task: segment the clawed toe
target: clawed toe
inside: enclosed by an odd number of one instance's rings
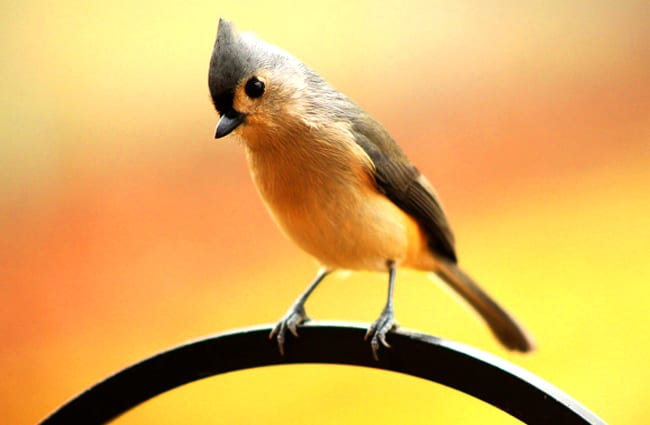
[[[380,316],[368,329],[365,336],[366,341],[370,338],[370,342],[373,356],[376,361],[379,361],[378,351],[382,345],[385,347],[390,348],[390,344],[387,342],[386,337],[388,333],[397,326],[394,320],[394,315],[392,309],[385,309]]]
[[[284,356],[285,352],[284,348],[286,339],[287,331],[289,331],[294,337],[298,337],[298,326],[299,326],[309,320],[309,318],[306,314],[304,307],[302,305],[298,305],[291,308],[287,313],[275,326],[269,335],[270,340],[275,337],[277,342],[280,354]]]

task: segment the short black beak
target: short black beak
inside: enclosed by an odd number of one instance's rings
[[[220,138],[226,136],[239,126],[244,120],[244,115],[232,109],[222,115],[217,125],[215,134],[215,138]]]

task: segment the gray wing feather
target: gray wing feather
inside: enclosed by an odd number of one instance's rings
[[[372,160],[375,166],[375,180],[380,190],[393,202],[404,211],[416,219],[429,238],[429,248],[436,254],[442,256],[456,263],[457,259],[454,244],[454,238],[443,210],[433,190],[428,182],[402,152],[397,144],[383,127],[368,115],[364,114],[361,118],[353,123],[353,128],[357,144],[361,146]]]

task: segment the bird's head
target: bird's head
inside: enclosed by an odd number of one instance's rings
[[[220,18],[216,40],[210,63],[208,83],[213,102],[220,116],[216,129],[215,137],[220,138],[232,133],[242,136],[245,141],[258,138],[262,135],[280,131],[296,117],[301,115],[303,107],[302,97],[308,84],[308,71],[302,63],[286,52],[257,38],[250,33],[238,33],[231,22]]]

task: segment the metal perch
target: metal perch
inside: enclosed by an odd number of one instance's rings
[[[289,339],[284,357],[280,355],[276,343],[268,337],[273,326],[266,325],[231,331],[184,344],[139,362],[98,383],[64,405],[43,421],[44,425],[81,423],[86,424],[100,424],[108,422],[133,407],[163,392],[200,379],[226,372],[263,366],[299,363],[324,363],[362,366],[398,372],[430,380],[458,390],[489,403],[528,424],[606,424],[601,419],[567,395],[540,378],[504,360],[471,347],[447,340],[402,329],[391,332],[388,338],[392,348],[380,350],[379,362],[373,358],[369,345],[363,338],[368,325],[334,322],[310,322],[300,329],[300,337]]]

